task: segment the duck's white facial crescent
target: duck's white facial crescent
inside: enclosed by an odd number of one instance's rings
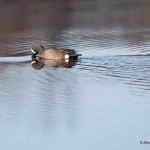
[[[31,48],[32,53],[34,53],[35,55],[36,52]]]

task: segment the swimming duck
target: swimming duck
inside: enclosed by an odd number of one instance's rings
[[[66,59],[68,60],[64,59],[44,59],[36,58],[32,59],[32,60],[31,64],[34,69],[39,70],[43,68],[45,64],[46,65],[50,67],[56,67],[67,68],[71,68],[71,67],[76,65],[76,60],[72,59]]]
[[[37,56],[43,59],[76,59],[82,54],[76,54],[78,53],[74,50],[69,49],[57,48],[52,48],[46,49],[39,43],[37,43],[33,45],[31,49],[31,50],[34,56],[35,55],[39,55]]]

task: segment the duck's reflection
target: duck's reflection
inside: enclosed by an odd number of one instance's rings
[[[43,68],[45,64],[46,65],[50,67],[58,67],[71,68],[71,67],[76,65],[77,60],[75,59],[42,59],[38,57],[37,57],[34,55],[32,55],[32,61],[31,63],[33,68],[37,70],[39,70]]]

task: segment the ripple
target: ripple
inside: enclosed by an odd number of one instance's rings
[[[109,29],[98,30],[94,29],[86,30],[88,29],[71,28],[63,31],[50,41],[48,38],[49,35],[43,30],[36,32],[23,32],[15,34],[9,34],[9,40],[5,41],[1,41],[0,63],[28,62],[31,60],[30,51],[31,45],[35,42],[40,41],[46,48],[52,46],[68,48],[76,49],[78,51],[83,55],[77,64],[76,68],[84,70],[90,71],[94,74],[93,79],[96,78],[96,81],[101,81],[105,78],[105,83],[109,78],[108,82],[115,80],[114,82],[118,82],[125,83],[129,85],[134,85],[140,88],[144,88],[149,91],[150,78],[149,80],[150,73],[149,58],[150,55],[149,50],[150,45],[149,42],[149,37],[150,29],[134,29],[136,30],[113,28]],[[100,73],[101,79],[99,76]]]
[[[112,82],[121,83],[122,85],[126,84],[130,85],[127,87],[132,88],[147,90],[150,90],[150,64],[149,66],[150,57],[144,56],[101,56],[103,57],[93,58],[86,58],[81,59],[81,64],[78,65],[78,69],[87,70],[88,70],[92,73],[90,74],[95,74],[95,78],[98,78],[102,83],[103,81],[108,83],[111,84]],[[100,78],[99,79],[99,74],[102,77]],[[132,87],[129,86],[133,85],[132,86]]]
[[[17,62],[27,62],[31,61],[31,55],[27,56],[23,56],[13,57],[0,57],[0,63],[3,62],[1,63],[6,63],[6,62],[10,63]]]
[[[150,31],[148,30],[145,31],[145,29],[141,30],[133,30],[133,31],[125,29],[111,29],[99,31],[100,30],[90,30],[90,31],[85,29],[79,30],[81,29],[73,29],[65,31],[64,31],[61,36],[62,40],[63,39],[61,43],[58,43],[62,46],[67,46],[65,47],[71,46],[80,51],[84,53],[84,55],[89,56],[96,55],[94,56],[101,55],[149,55],[149,49],[150,45],[149,42],[149,38],[146,36]],[[142,38],[142,40],[139,39]],[[144,35],[142,34],[145,33]]]

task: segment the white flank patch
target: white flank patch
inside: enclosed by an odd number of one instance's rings
[[[32,53],[34,53],[35,55],[36,52],[31,48]]]
[[[68,63],[69,61],[69,59],[65,59],[65,62]]]
[[[65,56],[65,59],[68,59],[69,57],[69,55],[67,53]]]

